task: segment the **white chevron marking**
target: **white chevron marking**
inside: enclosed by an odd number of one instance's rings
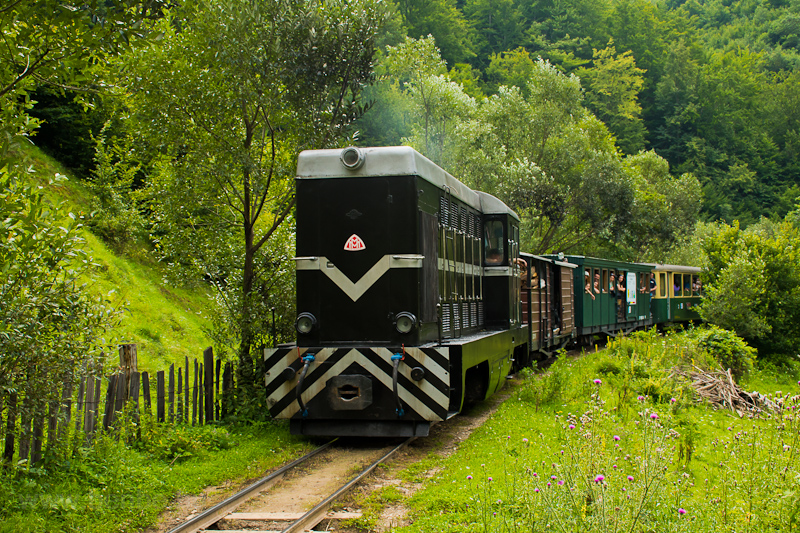
[[[391,268],[421,268],[423,256],[409,255],[388,254],[383,256],[375,265],[356,282],[354,283],[342,272],[325,257],[313,258],[296,258],[297,270],[320,270],[355,302]]]
[[[392,389],[392,378],[356,349],[351,349],[345,356],[327,370],[324,374],[304,390],[302,396],[303,400],[307,404],[315,397],[326,388],[327,382],[331,377],[339,375],[343,372],[353,363],[357,363],[389,389]],[[401,401],[407,406],[428,421],[443,420],[441,418],[399,383],[398,390]],[[285,382],[269,396],[268,403],[273,405],[292,392],[299,378]],[[449,399],[429,383],[422,381],[426,387],[419,387],[440,405],[446,408],[449,403]],[[276,418],[292,418],[299,410],[299,404],[295,400],[281,412]],[[317,360],[311,365],[310,373],[317,364],[326,360],[336,349],[322,349],[316,356]],[[406,365],[402,365],[404,375],[411,372]],[[390,358],[391,352],[386,350]],[[290,357],[287,361],[291,361]]]

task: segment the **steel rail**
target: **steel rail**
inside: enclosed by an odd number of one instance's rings
[[[272,486],[282,479],[286,473],[323,451],[332,445],[338,439],[334,439],[329,442],[275,471],[250,485],[232,496],[172,529],[167,533],[193,533],[217,522],[226,516],[236,508],[259,492]]]
[[[362,472],[342,486],[324,500],[286,528],[280,533],[296,533],[309,530],[321,522],[325,517],[333,503],[337,498],[346,492],[370,473],[378,466],[390,458],[417,438],[412,437],[397,446],[366,468]]]

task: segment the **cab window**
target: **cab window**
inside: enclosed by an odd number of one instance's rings
[[[487,266],[500,265],[505,262],[504,231],[502,220],[489,220],[484,224],[485,238],[485,263]]]

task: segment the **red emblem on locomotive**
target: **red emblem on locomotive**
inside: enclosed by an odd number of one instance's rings
[[[360,251],[366,248],[365,244],[361,238],[358,235],[354,234],[349,237],[344,246],[344,250],[349,251]]]

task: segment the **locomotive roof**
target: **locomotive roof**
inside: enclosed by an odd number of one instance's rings
[[[363,177],[417,176],[441,189],[448,189],[452,195],[482,213],[495,214],[509,214],[518,219],[518,215],[501,201],[490,194],[474,191],[437,165],[412,148],[405,146],[357,148],[363,155],[363,163],[357,168],[348,168],[341,162],[342,149],[308,150],[299,153],[297,168],[297,179],[317,179]]]

